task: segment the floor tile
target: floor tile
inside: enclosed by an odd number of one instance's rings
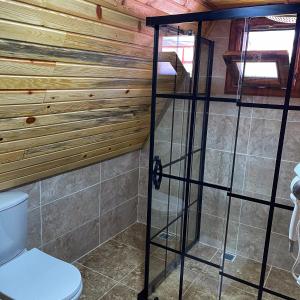
[[[137,298],[137,293],[124,285],[118,284],[103,297],[102,296],[101,300],[136,300]]]
[[[121,282],[125,285],[139,292],[143,289],[144,285],[144,274],[145,270],[144,267],[144,263],[143,263],[126,276]],[[163,260],[157,258],[152,256],[150,259],[149,280],[150,281],[155,278],[161,273],[164,271],[165,264]]]
[[[79,270],[81,274],[83,281],[83,290],[80,299],[95,300],[99,299],[101,297],[113,287],[117,282],[96,272],[89,269],[79,264],[75,264],[75,265]]]
[[[114,238],[115,241],[129,245],[138,249],[143,250],[145,249],[146,227],[146,225],[139,223],[135,223],[135,224],[131,226],[127,229],[119,234]]]
[[[156,296],[161,300],[178,300],[179,291],[180,273],[180,269],[179,267],[176,269],[168,275],[164,281],[158,286],[152,295],[152,296],[156,297]],[[190,286],[195,278],[196,278],[197,274],[187,269],[186,269],[184,273],[183,286],[183,291],[185,292]]]
[[[237,255],[233,262],[225,261],[224,272],[228,274],[255,284],[259,283],[261,271],[261,263],[253,260],[242,257]],[[230,280],[230,285],[234,287],[239,288],[246,291],[252,292],[252,288],[240,283],[236,281]],[[214,257],[213,261],[220,264],[220,253]],[[270,269],[269,265],[267,268],[267,275]],[[223,281],[226,282],[226,279]]]
[[[204,259],[208,261],[210,261],[217,252],[217,249],[213,247],[199,243],[198,243],[187,253],[194,256],[198,258]],[[203,263],[190,259],[187,258],[185,261],[185,266],[190,270],[196,272],[200,271],[206,268],[207,265]]]
[[[271,271],[267,279],[266,286],[267,288],[280,293],[296,299],[299,300],[300,298],[300,287],[296,282],[291,273],[281,269],[275,268],[277,267],[272,267]],[[277,299],[275,298],[273,297],[273,299]]]
[[[120,280],[135,268],[139,265],[143,263],[144,259],[144,253],[139,250],[117,242],[112,240],[105,243],[94,250],[79,260],[79,263],[106,276],[118,281]]]

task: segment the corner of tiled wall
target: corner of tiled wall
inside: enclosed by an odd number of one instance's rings
[[[28,236],[27,249],[35,247],[41,249],[49,254],[67,261],[73,261],[112,237],[137,221],[139,171],[139,150],[106,161],[56,176],[17,188],[29,194],[28,219]]]
[[[149,147],[147,143],[140,151],[139,154],[139,177],[138,198],[138,206],[137,221],[140,223],[146,224],[147,222],[146,213],[147,215],[147,206],[148,184],[148,174],[149,152]]]

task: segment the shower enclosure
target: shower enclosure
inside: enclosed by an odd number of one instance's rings
[[[300,299],[300,289],[290,272],[294,259],[289,252],[288,227],[293,207],[289,199],[289,185],[294,175],[293,169],[300,160],[300,80],[298,74],[300,67],[299,35],[300,27],[300,4],[289,4],[240,8],[200,13],[149,18],[146,23],[154,28],[154,47],[149,172],[146,251],[144,288],[137,299]],[[186,27],[196,28],[195,34],[184,31]],[[177,28],[175,33],[170,26]]]

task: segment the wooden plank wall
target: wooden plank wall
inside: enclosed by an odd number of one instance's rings
[[[123,10],[111,7],[109,1],[74,0],[63,1],[59,0],[0,0],[0,165],[0,190],[6,189],[113,157],[140,148],[147,137],[149,126],[149,113],[151,78],[152,31],[145,27],[144,21]],[[169,85],[166,77],[164,88],[168,89]],[[101,6],[102,2],[109,5]]]

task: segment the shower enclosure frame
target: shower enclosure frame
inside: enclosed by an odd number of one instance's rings
[[[150,134],[149,167],[147,219],[144,288],[138,295],[138,300],[147,300],[149,295],[149,287],[150,247],[153,245],[174,253],[180,255],[180,267],[179,292],[178,299],[182,300],[183,290],[184,264],[186,257],[219,269],[221,285],[224,277],[241,283],[256,289],[258,293],[258,300],[262,299],[263,292],[285,299],[295,299],[264,287],[273,219],[275,207],[287,210],[293,210],[292,206],[276,203],[276,196],[287,120],[289,111],[300,111],[300,105],[290,105],[291,93],[297,57],[297,51],[300,47],[300,4],[280,4],[278,5],[264,5],[260,6],[236,8],[204,12],[154,17],[147,18],[146,24],[154,28],[154,39],[152,81],[151,117]],[[295,34],[286,91],[283,104],[267,104],[243,102],[239,99],[229,98],[211,97],[208,90],[205,96],[198,96],[198,86],[201,40],[201,29],[203,21],[231,20],[241,18],[262,17],[281,14],[296,14]],[[271,197],[270,201],[250,197],[234,193],[232,189],[238,131],[238,125],[235,135],[235,146],[233,154],[233,161],[230,187],[221,186],[203,181],[204,173],[204,165],[200,166],[200,180],[191,179],[191,169],[193,150],[193,142],[196,113],[196,101],[204,101],[204,112],[210,101],[236,103],[239,113],[242,107],[273,109],[282,110],[282,116],[273,179]],[[210,187],[226,191],[229,198],[228,211],[230,212],[231,197],[260,204],[269,206],[269,210],[259,284],[255,284],[226,273],[224,269],[224,254],[221,265],[187,254],[187,229],[189,202],[190,184],[197,184],[200,188]],[[160,27],[172,24],[186,23],[187,22],[198,22],[198,28],[195,45],[194,72],[192,88],[192,92],[187,94],[163,94],[157,93],[157,79]],[[188,150],[186,154],[187,164],[185,177],[176,176],[164,173],[163,169],[159,171],[154,171],[154,142],[156,111],[156,101],[158,97],[169,99],[180,99],[191,101],[191,109],[189,129]],[[151,215],[153,178],[158,177],[162,178],[175,179],[185,184],[184,198],[182,242],[180,251],[171,248],[151,241]],[[224,246],[224,253],[226,248],[229,217],[228,213],[226,223]],[[205,142],[202,134],[201,148],[205,150],[203,146]],[[207,126],[202,129],[207,135]],[[218,297],[221,299],[221,289]]]

